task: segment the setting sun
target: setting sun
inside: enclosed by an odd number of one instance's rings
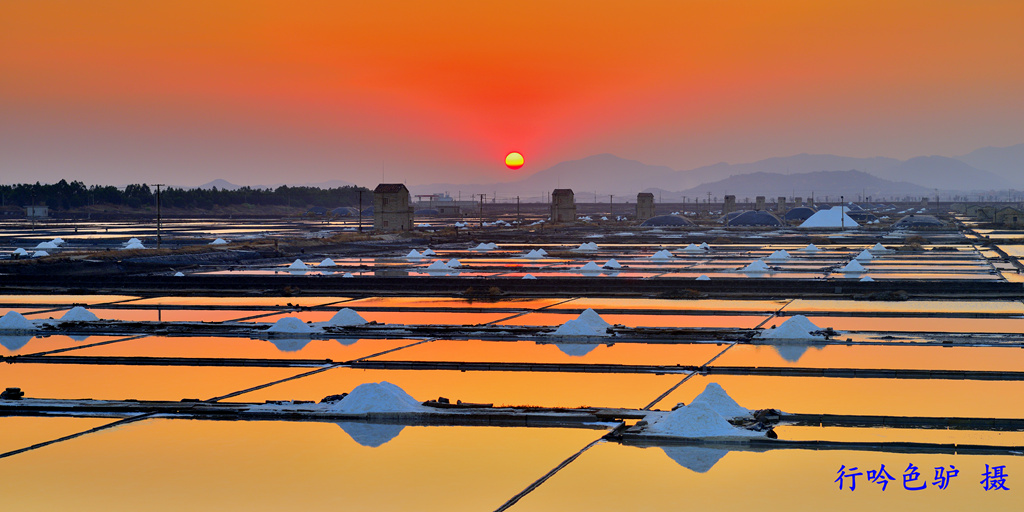
[[[517,152],[511,152],[506,156],[505,160],[505,164],[511,169],[517,169],[523,166],[524,162],[523,156]]]

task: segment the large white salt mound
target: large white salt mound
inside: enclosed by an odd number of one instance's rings
[[[581,267],[579,270],[585,272],[600,272],[602,269],[602,267],[592,261],[590,261]]]
[[[423,257],[423,255],[414,249],[413,249],[404,257],[407,259],[419,259]]]
[[[717,383],[712,382],[707,385],[704,391],[694,398],[690,405],[701,403],[708,405],[726,419],[749,416],[752,411],[742,407]]]
[[[651,257],[651,259],[658,260],[668,260],[674,258],[673,254],[669,251],[664,249],[654,253]]]
[[[318,266],[321,267],[333,267],[337,266],[335,262],[330,258],[328,257],[321,261]]]
[[[755,432],[733,426],[707,403],[693,403],[670,412],[647,416],[648,425],[644,433],[666,436],[696,438],[740,438],[763,437],[763,433]]]
[[[323,324],[330,326],[343,326],[362,325],[368,323],[365,319],[355,311],[349,308],[344,308],[339,311]]]
[[[426,270],[431,271],[447,271],[451,268],[442,260],[436,260],[427,267]]]
[[[46,251],[41,250],[33,252],[32,257],[33,258],[37,258],[42,257],[49,256],[49,253]]]
[[[706,251],[699,246],[691,243],[689,245],[682,249],[682,252],[693,253],[702,253]]]
[[[866,271],[865,267],[859,263],[856,259],[852,260],[840,270],[840,272],[847,273],[858,273]]]
[[[827,210],[820,210],[816,212],[801,224],[798,228],[848,228],[859,227],[859,224],[846,214],[842,207],[837,206]]]
[[[769,266],[759,259],[755,260],[741,270],[743,272],[765,272],[770,270]]]
[[[545,256],[548,254],[547,251],[542,248],[541,249],[537,249],[537,253],[543,255],[541,256]]]
[[[432,256],[436,255],[435,251],[429,248],[426,248],[421,254],[424,256]]]
[[[705,275],[700,275],[694,280],[701,281],[707,281],[711,280],[709,276]]]
[[[10,311],[2,317],[0,317],[0,331],[35,331],[35,326],[21,314],[15,311]]]
[[[767,257],[768,260],[783,260],[790,259],[791,255],[787,251],[783,249],[784,250],[777,250]]]
[[[47,241],[49,242],[41,242],[34,248],[39,249],[57,249],[58,245],[52,242]]]
[[[527,273],[521,278],[524,279],[533,280],[537,279],[536,277],[531,274]]]
[[[65,322],[99,321],[99,319],[96,315],[85,308],[81,306],[75,306],[61,317],[60,321]]]
[[[577,319],[582,321],[596,328],[603,330],[613,325],[606,321],[597,313],[592,309],[589,308],[582,312]]]
[[[130,242],[124,246],[124,249],[127,250],[144,249],[146,248],[141,242],[137,241],[132,241],[134,242]]]
[[[755,338],[769,340],[801,340],[806,341],[825,340],[824,335],[820,334],[811,334],[812,331],[818,331],[822,330],[803,315],[794,315],[777,327],[773,329],[766,329],[761,331]]]
[[[450,268],[461,268],[461,263],[458,259],[452,258],[447,262],[447,266]]]
[[[298,318],[294,317],[284,317],[275,322],[267,331],[273,333],[311,333],[314,329]]]
[[[798,250],[801,252],[814,253],[822,251],[815,244],[811,243],[804,248]]]
[[[615,259],[611,259],[603,265],[603,268],[612,269],[618,269],[622,268],[622,265],[618,263]]]
[[[126,242],[125,241],[125,245],[127,245],[135,243],[141,243],[141,240],[137,238],[133,237]]]
[[[289,265],[288,269],[307,269],[309,268],[305,263],[300,260],[302,259],[296,259],[293,263]]]
[[[225,240],[221,238],[218,238],[208,244],[211,245],[225,245],[229,243]]]
[[[469,250],[478,251],[488,251],[497,249],[498,246],[494,243],[480,243],[475,247]]]
[[[28,255],[28,252],[23,248],[17,248],[11,253],[14,254],[18,254],[16,255],[23,256]]]
[[[59,246],[63,245],[66,242],[60,237],[55,237],[51,242],[56,245]]]
[[[588,309],[583,312],[575,319],[567,321],[554,332],[554,335],[565,336],[609,336],[606,329],[612,325],[598,315],[593,309]]]
[[[872,254],[869,250],[866,249],[862,251],[855,257],[855,260],[859,260],[864,261],[873,259],[873,255]]]
[[[368,383],[360,384],[341,400],[330,405],[328,410],[332,412],[356,414],[369,413],[389,413],[426,412],[424,406],[401,388],[391,383],[385,381],[378,383]]]

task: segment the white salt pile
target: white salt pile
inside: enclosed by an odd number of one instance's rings
[[[275,322],[267,331],[270,333],[310,333],[315,330],[300,319],[295,317],[284,317]]]
[[[321,261],[318,266],[321,267],[333,267],[337,266],[335,262],[330,258],[328,257]]]
[[[740,271],[745,272],[766,272],[770,270],[769,266],[759,259],[755,260]]]
[[[888,249],[880,243],[876,243],[876,244],[867,250],[872,253],[877,254],[882,254],[887,253],[891,250]]]
[[[529,259],[540,259],[544,257],[545,256],[538,251],[536,250],[530,250],[529,252],[521,256],[524,258]]]
[[[810,243],[804,248],[798,250],[801,252],[814,253],[822,251],[815,245],[816,244]]]
[[[543,256],[545,256],[548,254],[547,251],[542,248],[541,249],[537,249],[537,253]]]
[[[407,259],[419,259],[423,257],[423,255],[414,249],[413,249],[404,257]]]
[[[565,336],[609,336],[606,329],[612,326],[597,314],[593,309],[588,309],[583,312],[575,319],[567,321],[554,332],[554,335]]]
[[[461,268],[461,263],[458,259],[452,258],[447,262],[447,266],[450,268]]]
[[[669,251],[664,249],[654,253],[651,257],[651,259],[658,260],[668,260],[674,258],[673,254]]]
[[[865,282],[874,282],[874,279],[869,276],[864,276],[858,281]]]
[[[125,241],[125,245],[131,244],[134,243],[141,243],[141,240],[137,238],[133,237],[126,242]]]
[[[847,273],[856,273],[865,272],[866,268],[862,265],[856,260],[856,259],[852,260],[840,270],[840,272]]]
[[[700,275],[694,280],[701,281],[708,281],[711,279],[706,275]]]
[[[700,403],[707,405],[717,412],[723,417],[727,419],[750,416],[752,411],[742,407],[717,383],[712,382],[707,385],[705,389],[690,403],[690,406]]]
[[[39,249],[57,249],[58,245],[52,242],[41,242],[34,248]]]
[[[128,250],[144,249],[146,248],[141,242],[135,241],[137,242],[131,242],[124,246],[124,250]]]
[[[174,277],[184,277],[184,274],[182,272],[178,271],[179,272],[175,272]]]
[[[709,250],[710,250],[710,246],[705,242],[701,243],[698,247],[706,251]]]
[[[323,324],[329,326],[345,326],[362,325],[368,323],[365,319],[355,311],[349,308],[344,308],[339,311]]]
[[[15,311],[10,311],[0,318],[0,331],[35,331],[35,326],[21,314]]]
[[[99,319],[96,315],[85,308],[81,306],[75,306],[61,317],[60,322],[75,322],[94,321],[98,321]]]
[[[301,270],[310,268],[305,264],[305,263],[300,260],[302,259],[297,259],[291,264],[290,264],[288,268],[294,270]]]
[[[45,251],[40,250],[38,251],[33,252],[32,257],[33,258],[37,258],[42,257],[49,256],[49,253]]]
[[[421,253],[424,256],[434,256],[437,254],[432,249],[428,248]]]
[[[425,269],[428,271],[447,271],[451,268],[442,260],[437,260],[432,263]]]
[[[328,408],[331,412],[355,414],[372,413],[393,413],[426,412],[425,407],[401,388],[391,383],[385,381],[378,383],[365,383],[358,386],[340,401],[332,403]]]
[[[456,222],[454,225],[454,227],[458,228],[467,226],[467,223],[463,222]]]
[[[732,426],[725,418],[706,403],[696,403],[676,409],[668,413],[652,413],[645,418],[649,423],[644,432],[648,434],[677,437],[700,438],[740,438],[763,437],[764,434],[743,429]]]
[[[622,265],[618,263],[615,259],[611,259],[603,265],[603,268],[610,269],[621,269]]]
[[[533,280],[537,279],[536,277],[531,274],[527,273],[521,278],[524,279]]]
[[[342,277],[345,278],[352,278],[355,276],[352,274],[347,272],[345,273],[344,273]]]
[[[783,260],[790,259],[791,255],[787,251],[783,249],[784,250],[777,250],[767,257],[768,260],[773,261]]]
[[[848,210],[848,208],[838,206],[827,210],[820,210],[816,212],[801,224],[798,228],[852,228],[857,227],[860,225],[846,214],[844,210]]]
[[[12,254],[16,254],[20,256],[24,256],[29,254],[28,253],[24,248],[18,248],[14,250]]]
[[[691,253],[702,253],[706,251],[699,246],[691,243],[681,250],[682,252]]]
[[[51,242],[56,245],[58,246],[62,246],[66,242],[60,237],[55,237]]]
[[[217,238],[208,245],[225,245],[229,243],[225,240],[221,238]]]
[[[592,261],[590,261],[581,267],[579,270],[583,272],[600,272],[602,269],[602,267]]]
[[[872,254],[869,250],[866,249],[862,251],[855,257],[855,260],[866,261],[866,260],[870,260],[874,259]]]
[[[755,337],[759,339],[770,340],[795,340],[806,341],[825,340],[824,335],[811,333],[822,330],[803,315],[794,315],[776,328],[763,330]]]
[[[588,243],[583,243],[578,247],[571,250],[574,251],[589,252],[598,250],[597,244],[593,242],[586,242]]]
[[[478,251],[489,251],[497,249],[498,246],[494,243],[480,243],[475,247],[469,250]]]

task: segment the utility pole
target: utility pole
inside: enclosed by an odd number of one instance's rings
[[[520,198],[518,195],[516,198],[517,204],[517,227],[521,227],[522,224],[520,210]]]
[[[161,227],[162,222],[161,213],[161,186],[166,186],[163,184],[155,184],[157,191],[157,248],[160,249],[161,248],[162,238]]]
[[[486,194],[481,193],[480,195],[479,193],[479,222],[481,229],[483,226],[483,217],[482,212]]]
[[[841,231],[845,231],[845,215],[844,196],[841,195],[840,200],[840,205],[841,227]]]
[[[709,190],[707,194],[708,196],[708,214],[710,217],[711,213],[711,193]]]
[[[358,232],[361,233],[362,231],[362,218],[363,204],[362,199],[363,193],[362,188],[358,190],[359,203],[358,226]]]
[[[610,199],[610,205],[609,216],[610,218],[614,218],[614,213],[613,211],[614,205],[613,201],[614,195],[612,194],[609,195]]]

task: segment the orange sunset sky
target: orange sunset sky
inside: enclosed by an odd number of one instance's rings
[[[926,154],[959,155],[984,146],[1024,143],[1024,0],[749,1],[681,0],[658,2],[589,1],[295,1],[5,1],[0,3],[0,183],[78,179],[88,183],[121,184],[143,181],[195,186],[220,177],[239,184],[308,183],[339,179],[372,186],[382,179],[411,183],[511,181],[561,162],[602,152],[683,170],[724,160],[735,163],[804,152],[904,158]],[[505,153],[522,151],[527,165],[515,172],[504,167]]]

